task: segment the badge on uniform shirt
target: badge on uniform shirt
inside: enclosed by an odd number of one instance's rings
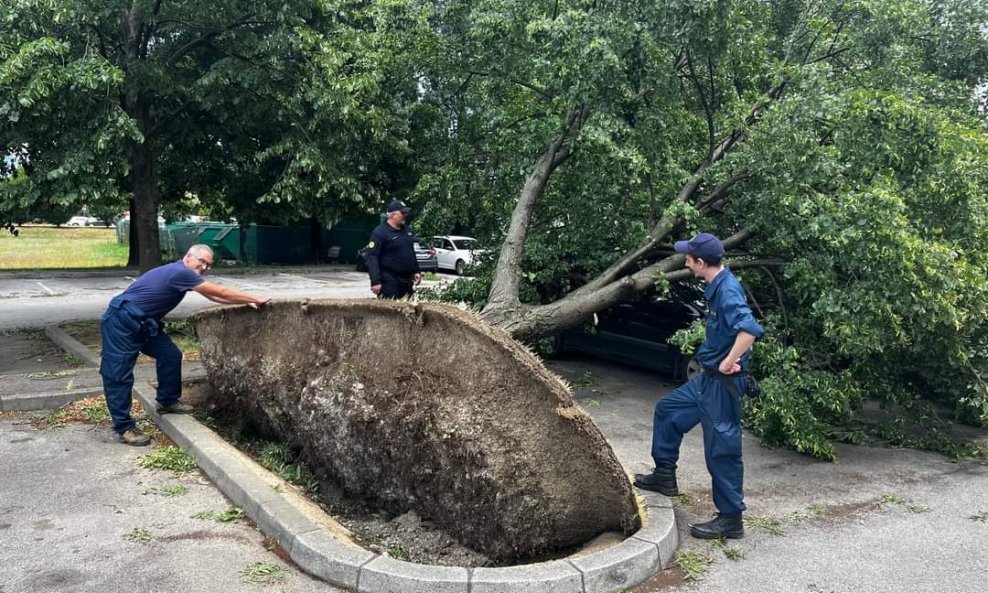
[[[369,248],[373,249],[375,245],[374,241],[370,241],[368,245],[368,249]]]

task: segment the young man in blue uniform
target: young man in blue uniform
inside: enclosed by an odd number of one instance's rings
[[[706,321],[706,339],[695,354],[704,369],[702,373],[669,394],[656,404],[653,421],[652,456],[656,467],[651,474],[635,474],[635,486],[670,496],[679,495],[675,471],[683,435],[698,424],[702,425],[706,465],[712,479],[712,497],[718,512],[712,521],[691,525],[691,535],[701,539],[740,538],[744,535],[742,516],[744,510],[741,414],[741,397],[747,389],[750,349],[755,340],[763,336],[764,330],[755,320],[737,278],[722,263],[724,249],[720,240],[712,234],[700,233],[691,240],[675,242],[675,251],[685,254],[686,267],[709,284],[704,295],[710,306]]]
[[[411,209],[398,200],[392,200],[387,207],[387,219],[375,228],[371,236],[366,257],[372,292],[380,298],[399,299],[412,294],[415,286],[421,282],[421,273],[414,249],[415,236],[406,224],[406,219]]]
[[[191,413],[192,407],[180,402],[182,354],[167,334],[160,330],[163,317],[181,303],[188,291],[193,290],[212,301],[223,304],[244,303],[256,309],[270,301],[270,297],[261,298],[205,281],[202,276],[213,266],[213,252],[207,245],[193,245],[181,260],[155,268],[143,274],[122,293],[111,300],[100,324],[102,347],[100,373],[103,380],[104,391],[113,426],[121,442],[137,446],[147,445],[151,440],[139,430],[130,415],[132,404],[133,371],[139,352],[155,359],[158,384],[156,396],[157,410],[162,413]]]

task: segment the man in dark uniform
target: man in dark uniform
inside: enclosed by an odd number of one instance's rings
[[[712,497],[718,513],[712,521],[691,525],[691,535],[701,539],[740,538],[744,535],[742,516],[744,510],[741,414],[741,398],[748,385],[749,352],[753,342],[764,334],[763,328],[756,322],[746,301],[743,289],[734,275],[722,265],[724,250],[721,241],[710,233],[700,233],[691,240],[675,242],[675,251],[685,254],[686,267],[709,284],[704,295],[710,306],[706,321],[706,338],[695,355],[703,367],[703,372],[659,401],[655,406],[651,453],[656,466],[651,474],[635,474],[635,486],[670,496],[679,495],[675,472],[683,435],[698,424],[702,425],[706,465],[712,479]]]
[[[158,384],[156,395],[157,409],[160,413],[191,413],[192,407],[180,402],[182,354],[167,334],[160,330],[163,317],[181,303],[188,291],[193,290],[210,300],[221,304],[244,303],[256,309],[270,301],[270,297],[260,298],[226,287],[205,281],[202,277],[213,265],[213,252],[207,245],[193,245],[181,260],[155,268],[143,274],[122,293],[112,299],[100,322],[102,345],[100,373],[103,380],[104,392],[114,429],[123,443],[138,446],[149,445],[150,439],[139,430],[130,415],[132,404],[133,371],[138,355],[143,353],[155,359]]]
[[[414,236],[406,224],[406,219],[411,209],[398,200],[392,200],[387,207],[387,219],[374,229],[371,236],[366,257],[372,292],[380,298],[399,299],[414,293],[413,286],[420,283],[421,275],[414,249]]]

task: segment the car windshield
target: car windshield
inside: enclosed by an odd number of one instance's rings
[[[459,239],[453,241],[456,249],[461,250],[473,250],[474,241],[466,239]]]

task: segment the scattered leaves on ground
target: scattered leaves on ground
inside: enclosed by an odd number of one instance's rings
[[[28,373],[27,377],[31,379],[44,379],[68,377],[77,375],[75,370],[58,370],[56,371],[44,371]]]
[[[162,447],[156,448],[146,455],[139,457],[137,462],[141,467],[148,468],[169,470],[179,474],[191,472],[197,467],[195,460],[184,450],[176,446]]]
[[[749,516],[745,516],[743,521],[746,526],[755,527],[761,529],[774,536],[781,536],[785,534],[782,527],[782,522],[778,519],[769,517]]]
[[[137,543],[146,543],[151,541],[152,537],[150,533],[146,528],[140,526],[135,528],[131,531],[123,536],[124,539]]]
[[[193,515],[193,518],[199,519],[210,520],[222,523],[229,523],[242,519],[246,516],[244,510],[240,507],[234,506],[220,512],[206,511],[202,511]]]
[[[184,495],[188,492],[188,488],[181,484],[175,484],[173,485],[168,485],[157,487],[150,487],[142,493],[146,495],[151,494],[167,497],[172,497]]]
[[[686,581],[695,581],[702,580],[703,576],[709,569],[711,563],[711,559],[697,552],[689,551],[680,551],[676,553],[675,562],[678,567],[682,570]]]
[[[240,572],[245,581],[257,583],[272,583],[277,582],[283,579],[287,576],[287,572],[283,567],[273,564],[265,562],[256,562],[248,565]]]

